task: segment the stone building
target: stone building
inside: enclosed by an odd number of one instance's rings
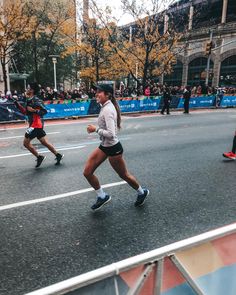
[[[168,20],[168,14],[175,14],[176,16],[180,13],[187,15],[186,19],[188,30],[187,37],[183,39],[179,45],[182,49],[177,56],[177,64],[174,66],[172,75],[162,77],[162,81],[174,85],[197,85],[206,83],[206,74],[208,57],[206,54],[206,45],[210,40],[212,33],[212,43],[213,45],[209,61],[209,85],[216,86],[236,86],[236,0],[183,0],[170,7],[166,13]]]
[[[0,93],[4,91],[3,76],[3,74],[1,64],[0,65]],[[0,8],[3,4],[3,0],[0,0]]]

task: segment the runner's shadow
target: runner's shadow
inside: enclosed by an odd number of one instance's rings
[[[63,171],[61,170],[66,168],[64,164],[58,165],[58,166],[53,163],[50,166],[50,163],[47,167],[46,165],[38,168],[32,167],[31,172],[32,177],[37,177],[41,175],[50,175],[52,173],[57,173],[59,170],[60,172]]]
[[[97,211],[95,212],[91,211],[90,214],[90,216],[92,220],[103,220],[107,218],[111,215],[111,212],[108,212],[105,208],[101,211]]]
[[[225,163],[232,163],[236,161],[234,160],[229,160],[231,159],[226,160],[228,159],[223,159],[222,162]]]

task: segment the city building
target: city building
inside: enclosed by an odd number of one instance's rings
[[[180,13],[186,15],[186,19],[188,30],[187,36],[183,38],[179,46],[182,50],[177,56],[177,62],[173,69],[173,74],[163,77],[163,81],[169,84],[176,85],[197,85],[206,83],[208,57],[207,52],[211,51],[209,58],[209,85],[215,86],[236,86],[236,0],[191,0],[193,1],[182,0],[171,6],[165,14],[175,14],[177,18]]]
[[[178,0],[165,11],[160,13],[160,17],[157,22],[162,22],[159,26],[159,31],[166,31],[170,22],[174,20],[177,24],[176,26],[179,31],[185,34],[179,43],[176,52],[176,63],[173,67],[173,72],[169,75],[159,77],[159,82],[171,85],[200,85],[207,84],[213,86],[236,86],[236,0]],[[127,35],[132,35],[132,30],[135,30],[135,23],[130,23],[119,28]],[[85,23],[88,17],[88,0],[84,0],[84,9],[83,14]]]

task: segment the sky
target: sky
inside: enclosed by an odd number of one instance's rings
[[[123,25],[129,23],[133,21],[133,19],[131,15],[125,14],[123,13],[121,5],[121,1],[117,0],[112,1],[106,0],[96,0],[97,4],[102,6],[105,7],[107,5],[111,7],[113,12],[113,13],[117,19],[119,19],[118,25]]]
[[[104,7],[109,6],[110,6],[112,10],[113,14],[118,21],[118,25],[123,25],[132,22],[133,20],[132,16],[127,14],[124,14],[122,10],[122,5],[120,0],[96,0],[96,3],[98,7],[106,8]],[[160,6],[160,11],[167,8],[168,4],[178,1],[176,0],[159,0]],[[138,4],[142,2],[144,2],[147,8],[148,7],[153,7],[152,0],[136,0],[136,1]]]

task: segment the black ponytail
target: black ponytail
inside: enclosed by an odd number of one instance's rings
[[[109,94],[109,98],[113,104],[117,112],[117,125],[118,129],[121,129],[121,113],[120,108],[118,103],[113,95],[109,93],[108,96]]]

